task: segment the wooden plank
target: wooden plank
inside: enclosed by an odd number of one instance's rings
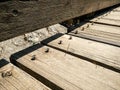
[[[72,18],[87,14],[91,12],[111,6],[115,5],[119,3],[120,3],[119,0],[106,0],[102,1],[98,0],[89,0],[89,2],[85,0],[48,0],[30,0],[26,1],[22,0],[11,0],[13,1],[7,0],[9,1],[0,2],[0,37],[1,35],[0,41],[8,39],[25,33],[33,31],[37,29],[41,28],[58,23]]]
[[[88,29],[93,30],[95,30],[99,32],[99,31],[103,32],[107,32],[109,35],[109,33],[114,34],[116,34],[116,36],[119,36],[120,32],[120,27],[111,26],[109,25],[99,24],[93,23],[95,24],[88,23],[83,26],[81,28],[85,26],[86,28],[88,24],[89,25]]]
[[[66,90],[105,90],[115,90],[113,89],[119,90],[120,86],[120,74],[111,70],[107,69],[95,64],[89,62],[83,59],[79,58],[73,56],[49,47],[45,46],[41,46],[37,48],[34,45],[34,48],[32,47],[23,51],[19,52],[12,56],[12,60],[16,63],[16,65],[22,68],[21,64],[22,65],[27,68],[28,68],[32,71],[31,74],[34,72],[38,74],[36,75],[40,78],[42,76],[59,86],[63,89]],[[36,59],[35,60],[31,60],[31,59],[35,54]],[[47,48],[49,48],[49,52],[45,52]],[[23,69],[29,73],[30,73],[28,69],[27,71],[25,68]],[[28,54],[28,50],[30,51]]]
[[[3,59],[4,60],[0,60],[0,90],[38,90],[38,88],[41,90],[50,90],[50,89],[35,79],[34,78],[23,71],[14,66],[5,60]]]
[[[120,24],[120,18],[119,14],[120,14],[119,12],[117,12],[111,11],[113,12],[108,12],[95,18],[89,21],[92,22],[104,24],[116,26],[120,27],[118,26],[120,26],[119,22]]]
[[[120,15],[120,12],[116,12],[113,11],[109,12],[111,15]]]
[[[98,20],[98,19],[89,20],[91,21],[90,22],[103,24],[116,26],[120,27],[120,20],[117,20],[109,19],[102,18]]]
[[[108,16],[102,18],[105,19],[103,18],[107,19],[120,20],[120,16],[118,15],[113,15],[109,14]]]
[[[106,43],[112,45],[114,45],[120,47],[120,27],[109,26],[100,24],[93,24],[93,25],[88,23],[86,26],[89,25],[89,27],[84,29],[83,31],[82,28],[83,27],[78,28],[68,34],[71,35],[84,38],[97,41],[100,42]]]
[[[119,62],[120,56],[120,48],[118,47],[113,46],[106,44],[94,41],[81,38],[75,37],[73,36],[71,40],[70,37],[72,36],[68,35],[64,35],[54,40],[52,40],[53,38],[57,36],[58,35],[54,36],[53,36],[51,40],[49,39],[44,40],[42,43],[46,44],[52,47],[65,51],[71,54],[73,54],[78,57],[88,57],[86,58],[91,59],[93,60],[101,63],[104,64],[108,65],[117,69],[120,70],[120,60]],[[60,35],[62,35],[61,33]]]

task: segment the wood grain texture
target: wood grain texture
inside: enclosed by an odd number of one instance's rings
[[[89,21],[91,22],[103,24],[114,26],[116,26],[120,27],[120,12],[113,11],[109,11],[111,12],[108,12],[95,18]],[[101,28],[102,28],[102,27],[101,26]]]
[[[111,70],[107,69],[95,64],[89,62],[83,59],[75,57],[71,55],[46,46],[41,46],[41,47],[36,49],[32,47],[29,48],[30,51],[31,48],[31,52],[27,53],[28,51],[27,49],[17,53],[11,58],[14,60],[12,61],[16,63],[17,67],[18,65],[21,69],[24,65],[24,70],[29,73],[33,74],[35,72],[40,79],[42,75],[45,78],[62,88],[62,90],[104,90],[119,90],[120,86],[120,74]],[[33,55],[37,56],[35,60],[31,60],[31,59],[33,56]],[[47,53],[45,52],[47,48],[49,48],[49,52]],[[53,88],[53,89],[58,90],[58,89]],[[20,55],[23,54],[23,56]],[[17,60],[15,59],[18,58]],[[29,71],[30,69],[30,73]],[[26,69],[27,68],[29,69]]]
[[[76,37],[73,36],[71,40],[70,39],[70,35],[64,35],[54,40],[50,41],[49,40],[49,39],[44,40],[42,43],[43,43],[50,46],[55,48],[58,49],[65,51],[71,54],[73,54],[78,57],[87,57],[89,59],[93,59],[91,60],[95,61],[108,65],[120,70],[120,48],[118,47],[113,46],[106,44],[90,40]],[[60,41],[62,41],[62,44],[59,44]]]
[[[88,0],[90,1],[84,0],[34,0],[30,1],[18,0],[14,0],[12,1],[8,1],[0,2],[0,36],[0,41],[8,39],[25,33],[33,31],[37,29],[45,27],[51,25],[76,17],[87,14],[91,12],[111,6],[115,5],[116,4],[120,3],[120,0]]]
[[[69,35],[71,35],[84,38],[94,40],[100,42],[106,43],[112,45],[114,45],[120,47],[120,27],[111,26],[107,25],[99,24],[93,24],[93,25],[90,23],[88,23],[80,27],[69,33]],[[79,32],[77,34],[74,32]],[[84,28],[84,30],[81,29]]]
[[[31,76],[18,68],[17,67],[12,65],[13,64],[7,63],[5,62],[8,62],[4,60],[0,60],[0,65],[3,64],[3,65],[0,69],[0,90],[50,90],[50,89],[41,83]],[[5,72],[11,72],[12,74],[11,76],[7,76],[3,77],[3,73],[7,73]]]

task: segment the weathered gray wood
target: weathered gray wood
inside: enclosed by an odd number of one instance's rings
[[[23,71],[9,63],[7,65],[7,63],[5,64],[4,62],[8,62],[4,60],[0,60],[0,65],[3,64],[3,66],[1,66],[0,71],[0,90],[39,90],[37,89],[42,90],[50,90],[50,89],[35,79],[34,78]],[[3,74],[7,73],[5,72],[10,72],[12,73],[11,76],[4,76],[3,78]]]
[[[42,47],[35,50],[35,49],[31,47],[31,52],[30,52],[26,54],[28,51],[27,49],[20,52],[24,55],[22,57],[20,53],[15,54],[12,58],[16,65],[22,68],[21,64],[22,65],[30,69],[31,70],[30,72],[25,68],[23,69],[27,72],[33,74],[33,72],[36,72],[39,79],[42,76],[59,86],[63,89],[66,90],[103,90],[119,90],[120,86],[120,74],[118,73],[102,67],[84,60],[85,59],[78,58],[71,55],[46,46],[40,46]],[[33,55],[37,56],[35,60],[31,60],[31,59],[33,56]],[[49,48],[49,52],[45,52],[47,48]],[[18,58],[17,60],[15,59]],[[59,89],[54,89],[57,90]],[[78,45],[77,47],[79,47]]]
[[[119,16],[120,14],[120,12],[116,12],[113,11],[109,12],[111,15],[115,15]]]
[[[43,43],[53,47],[57,48],[61,50],[63,50],[72,54],[74,54],[80,57],[82,57],[80,56],[86,57],[95,61],[100,62],[104,64],[108,65],[120,70],[120,48],[118,47],[113,46],[106,44],[98,42],[97,42],[90,40],[85,39],[76,37],[73,36],[71,40],[68,39],[70,39],[70,35],[63,35],[63,36],[56,39],[52,41],[49,41],[49,39],[43,41]],[[59,43],[62,39],[62,44],[59,44]]]
[[[120,28],[120,20],[106,19],[108,18],[104,19],[106,18],[102,18],[98,20],[94,19],[89,21],[95,23],[97,23],[108,24],[106,25],[110,24],[108,25],[119,26]]]
[[[120,27],[110,26],[111,25],[98,24],[94,23],[93,26],[91,23],[88,23],[84,25],[85,27],[89,24],[89,25],[88,29],[93,30],[95,30],[99,32],[107,32],[109,34],[117,34],[115,35],[119,37],[120,31]]]
[[[93,25],[89,23],[87,23],[86,26],[88,25],[90,26],[86,27],[85,26],[84,24],[83,27],[81,26],[81,27],[76,29],[68,34],[71,35],[84,38],[93,40],[109,44],[113,45],[118,46],[120,47],[120,27],[111,26],[107,25],[97,24],[93,24]],[[82,28],[84,27],[86,29],[82,30]],[[77,32],[79,33],[76,33]]]
[[[109,15],[105,17],[102,18],[105,19],[103,18],[107,19],[111,19],[116,20],[120,20],[120,15],[110,15],[112,14]]]
[[[120,27],[120,12],[116,12],[112,11],[113,12],[109,12],[99,16],[89,21],[92,22],[105,24],[109,25],[107,24]]]
[[[47,0],[34,0],[30,1],[22,0],[24,1],[16,0],[13,0],[9,1],[1,2],[0,5],[0,41],[8,39],[25,33],[33,31],[37,29],[41,28],[57,23],[76,17],[93,12],[100,9],[120,3],[120,1],[118,0],[88,0],[90,1],[84,0]]]

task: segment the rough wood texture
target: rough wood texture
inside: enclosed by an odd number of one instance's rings
[[[71,54],[73,54],[79,57],[87,57],[87,59],[92,59],[94,61],[100,62],[100,63],[108,65],[120,70],[120,48],[118,47],[113,46],[106,44],[90,40],[76,37],[73,36],[71,40],[70,37],[70,35],[63,35],[63,36],[58,38],[54,40],[52,40],[54,38],[59,35],[59,34],[57,35],[52,37],[51,41],[49,40],[51,39],[44,40],[42,43],[46,44],[52,47],[65,51]],[[61,33],[60,35],[62,35]],[[61,41],[61,45],[60,43]]]
[[[0,2],[0,36],[0,41],[8,39],[25,33],[33,31],[37,29],[45,27],[69,19],[93,12],[97,10],[102,9],[106,7],[107,7],[120,3],[120,0],[88,0],[90,1],[86,0],[24,0],[13,0],[11,1],[7,0],[3,2]]]
[[[40,46],[34,46],[20,52],[19,52],[12,56],[12,59],[15,64],[21,68],[26,67],[24,70],[32,75],[37,75],[40,80],[41,76],[45,77],[48,80],[62,88],[60,90],[99,90],[119,90],[120,88],[120,74],[111,70],[107,69],[95,64],[89,62],[83,59],[75,57],[71,55],[57,50],[49,47],[45,46],[42,46],[38,45]],[[31,60],[31,59],[35,54],[36,59],[35,60]],[[49,52],[45,52],[48,48],[49,48]],[[54,90],[58,90],[57,88],[53,87]],[[79,47],[78,44],[77,47]],[[75,42],[74,44],[76,44]],[[26,69],[27,68],[29,69]],[[37,74],[34,74],[35,73]],[[45,81],[44,82],[45,84]]]
[[[2,42],[0,42],[0,59],[4,58],[8,60],[9,60],[9,58],[11,55],[12,54],[19,51],[24,49],[30,46],[31,46],[36,43],[39,43],[43,40],[49,37],[51,37],[51,36],[56,34],[57,33],[67,33],[67,28],[59,24],[55,24],[55,25],[50,26],[46,28],[40,29],[33,32],[29,33],[16,37],[12,39],[7,40]]]
[[[50,90],[50,89],[35,79],[34,78],[23,71],[19,69],[11,64],[10,64],[5,60],[0,60],[0,90]]]
[[[116,26],[120,27],[120,12],[117,12],[113,10],[110,12],[108,12],[102,15],[98,16],[98,17],[91,20],[89,21],[91,22],[104,24]]]
[[[78,28],[68,34],[71,35],[84,38],[93,40],[109,44],[114,45],[120,47],[120,27],[111,26],[107,25],[99,24],[94,24],[88,23],[84,25],[79,28]],[[84,31],[83,29],[84,27]]]

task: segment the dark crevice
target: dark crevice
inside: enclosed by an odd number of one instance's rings
[[[0,2],[5,2],[10,1],[12,0],[0,0]]]

